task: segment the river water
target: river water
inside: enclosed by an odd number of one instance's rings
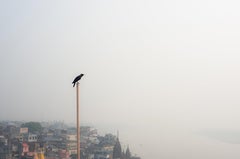
[[[117,131],[119,131],[119,138],[123,149],[126,149],[127,145],[129,145],[130,150],[133,155],[139,156],[143,159],[240,159],[240,143],[227,142],[229,137],[233,140],[240,140],[240,132],[237,136],[231,136],[231,133],[223,135],[219,137],[214,138],[214,135],[207,135],[203,133],[200,133],[193,129],[169,128],[159,129],[159,126],[137,125],[120,125],[94,125],[98,130],[100,134],[110,133],[117,134]],[[225,137],[226,140],[221,140]]]

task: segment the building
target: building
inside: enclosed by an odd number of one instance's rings
[[[76,134],[72,135],[68,134],[68,136],[67,134],[65,140],[66,150],[68,150],[69,154],[69,155],[76,154],[77,154],[77,135]]]
[[[113,149],[113,159],[122,159],[122,151],[121,147],[118,136],[117,139],[117,140]]]
[[[27,137],[27,141],[30,142],[37,142],[38,140],[38,136],[35,134],[31,134],[29,133]]]

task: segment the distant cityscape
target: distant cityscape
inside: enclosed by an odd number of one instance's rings
[[[0,159],[77,159],[77,142],[76,127],[71,126],[67,125],[62,122],[31,122],[9,121],[0,121]],[[110,133],[106,134],[103,136],[99,135],[97,129],[89,126],[81,126],[80,133],[80,155],[81,159],[142,159],[139,157],[131,154],[129,146],[124,151],[122,148],[119,139],[118,134],[117,136]]]

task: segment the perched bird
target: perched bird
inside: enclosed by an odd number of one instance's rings
[[[75,78],[72,83],[74,88],[75,85],[76,83],[77,82],[81,79],[84,74],[81,74]]]

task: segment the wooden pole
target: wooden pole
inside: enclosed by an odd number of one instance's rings
[[[76,102],[77,106],[77,159],[80,159],[80,129],[79,124],[80,126],[79,122],[80,124],[79,119],[79,82],[77,82],[76,91],[76,100],[77,104]]]

